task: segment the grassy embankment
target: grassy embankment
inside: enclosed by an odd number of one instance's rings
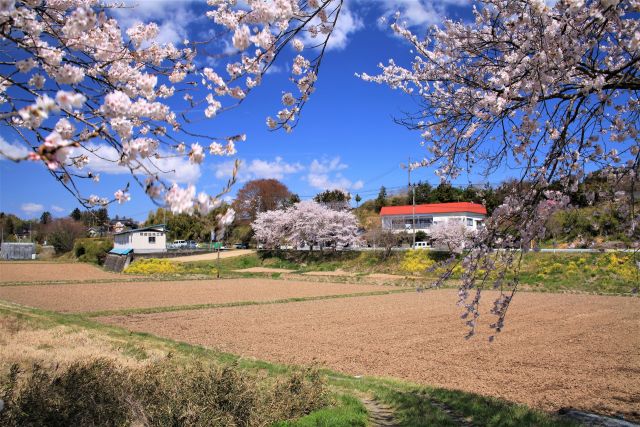
[[[293,270],[298,273],[342,270],[357,274],[347,280],[354,281],[363,281],[368,273],[385,273],[411,278],[434,280],[445,270],[436,264],[448,256],[442,253],[416,250],[392,253],[389,257],[383,258],[380,253],[366,252],[327,252],[323,253],[289,252],[254,254],[220,260],[219,264],[214,261],[204,261],[188,263],[175,263],[168,260],[145,260],[134,263],[127,272],[135,274],[157,274],[171,276],[216,275],[218,265],[222,277],[250,277],[254,276],[279,278],[281,273],[239,273],[235,271],[253,267],[267,267]],[[633,292],[640,282],[640,271],[637,267],[632,253],[531,253],[523,254],[519,264],[519,280],[521,289],[556,292],[584,292],[600,294],[628,294]],[[452,278],[455,282],[463,273],[461,266],[456,266]],[[514,273],[510,272],[506,278],[514,277]],[[332,281],[341,280],[336,277],[330,277]]]
[[[500,426],[536,425],[570,425],[552,415],[497,399],[452,390],[436,389],[398,381],[375,378],[357,378],[323,369],[307,369],[242,358],[233,355],[98,323],[84,316],[62,314],[0,302],[0,397],[6,405],[0,416],[0,425],[68,425],[72,424],[153,425],[264,425],[291,426],[366,426],[367,412],[360,400],[363,395],[393,407],[395,420],[401,425],[458,425],[460,420],[475,425]]]

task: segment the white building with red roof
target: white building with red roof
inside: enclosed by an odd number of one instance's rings
[[[480,204],[468,202],[455,202],[451,203],[443,203],[395,206],[388,206],[381,209],[380,215],[382,223],[382,228],[399,232],[404,231],[413,231],[415,222],[415,231],[423,231],[428,234],[431,227],[436,223],[441,222],[452,221],[459,222],[474,230],[483,227],[487,212],[485,207]]]

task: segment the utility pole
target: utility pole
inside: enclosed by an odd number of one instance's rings
[[[413,248],[415,248],[416,238],[415,216],[415,185],[411,185],[412,193],[412,207],[413,215],[412,213],[413,233]]]

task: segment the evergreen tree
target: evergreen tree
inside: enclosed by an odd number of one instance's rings
[[[71,212],[70,217],[75,220],[78,221],[82,220],[83,216],[81,211],[77,208],[76,208]]]
[[[43,212],[40,218],[40,223],[44,225],[45,225],[51,222],[52,218],[52,216],[50,212],[46,211],[44,212]]]
[[[376,212],[380,212],[381,208],[387,205],[387,191],[385,187],[381,186],[379,193],[375,201],[375,208]]]

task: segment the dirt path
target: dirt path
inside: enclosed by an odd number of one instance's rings
[[[182,262],[207,261],[216,260],[218,256],[217,252],[209,252],[204,254],[184,256],[180,257],[171,258],[167,258],[172,261]],[[241,256],[251,254],[256,252],[255,250],[245,249],[237,249],[239,250],[220,251],[220,257],[221,259]]]
[[[286,269],[277,268],[259,267],[253,267],[249,268],[236,270],[232,270],[235,272],[244,273],[281,273],[285,274],[294,272],[296,270]]]
[[[365,397],[360,399],[362,403],[365,407],[369,415],[370,427],[391,427],[399,425],[395,419],[394,412],[392,408],[382,403],[367,397]]]
[[[307,276],[335,276],[354,277],[358,274],[357,273],[342,271],[344,270],[336,270],[334,271],[312,271],[304,273],[303,274]]]

